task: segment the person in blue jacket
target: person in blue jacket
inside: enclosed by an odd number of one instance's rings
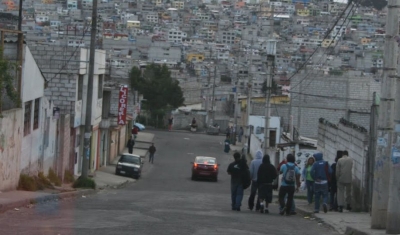
[[[320,200],[322,195],[323,201],[323,205],[322,203],[324,213],[327,213],[328,209],[328,189],[329,191],[328,183],[330,180],[330,176],[332,173],[332,171],[330,167],[328,162],[323,160],[323,154],[321,153],[316,153],[313,155],[316,162],[314,163],[312,168],[311,171],[311,176],[314,180],[315,205],[314,212],[315,213],[319,213],[320,207]]]

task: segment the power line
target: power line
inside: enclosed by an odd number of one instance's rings
[[[297,83],[292,87],[290,88],[291,90],[298,86],[304,81],[308,78],[311,72],[309,72]],[[350,14],[351,12],[352,14],[352,16],[350,18],[354,16],[355,12],[354,10],[353,12],[354,5],[353,5],[343,22],[340,28],[342,28],[344,24],[348,18]],[[321,67],[325,66],[328,60],[328,58],[326,58],[324,63]],[[313,80],[313,78],[312,77],[310,81],[307,85],[307,88],[310,85]],[[333,41],[333,39],[328,46],[328,48],[332,45]],[[336,47],[339,43],[336,43],[333,48],[334,50]],[[334,37],[335,39],[340,31],[338,31]],[[346,29],[349,24],[350,22],[350,20],[347,22]],[[314,77],[316,77],[315,75]]]
[[[352,4],[348,4],[344,10],[337,19],[333,25],[328,31],[325,36],[324,35],[323,41],[327,39],[330,35],[333,30],[339,22],[342,17],[343,17],[347,10]],[[300,70],[304,68],[312,57],[321,47],[322,46],[320,46],[316,48],[302,65],[298,68],[296,70],[289,78],[288,80],[290,81]]]
[[[331,96],[318,95],[305,93],[299,92],[287,91],[285,92],[291,93],[298,94],[306,96],[322,98],[325,98],[338,100],[355,101],[366,101],[371,102],[372,100],[361,99],[345,97]]]
[[[75,55],[75,54],[81,47],[77,46],[79,47],[76,47],[75,49],[69,58],[56,74],[50,79],[45,81],[45,84],[47,84],[57,77],[61,72],[62,71],[65,69],[71,60]],[[85,34],[87,31],[89,27],[89,25],[87,25],[83,32],[83,34],[81,40],[83,40],[85,36]]]

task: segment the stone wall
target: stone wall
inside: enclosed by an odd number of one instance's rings
[[[344,119],[340,119],[340,123],[336,124],[332,123],[325,119],[321,118],[319,121],[318,130],[318,150],[324,153],[324,159],[328,161],[332,164],[335,159],[337,150],[346,150],[349,152],[349,156],[354,160],[353,171],[353,185],[352,192],[353,208],[356,210],[365,210],[368,208],[367,193],[367,180],[368,176],[367,171],[367,159],[368,137],[367,130]]]

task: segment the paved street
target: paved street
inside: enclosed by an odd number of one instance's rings
[[[177,132],[164,132],[154,131],[157,150],[154,165],[146,162],[144,172],[140,180],[122,189],[100,191],[98,194],[87,197],[37,205],[32,208],[22,208],[18,211],[10,211],[0,215],[0,234],[25,234],[29,235],[50,234],[54,235],[79,234],[91,235],[112,234],[163,234],[184,235],[191,234],[200,235],[227,234],[231,235],[240,234],[252,235],[263,234],[337,234],[327,228],[319,225],[314,221],[305,220],[302,216],[283,217],[277,214],[278,210],[277,205],[273,205],[270,209],[272,213],[268,215],[263,215],[247,210],[246,202],[248,195],[248,189],[243,201],[242,212],[230,211],[229,177],[226,173],[227,164],[232,161],[232,157],[223,153],[223,136],[211,136],[200,134]],[[197,181],[190,181],[191,162],[196,155],[216,156],[221,164],[219,182]]]

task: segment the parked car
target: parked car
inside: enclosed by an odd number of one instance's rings
[[[115,174],[118,175],[124,175],[132,177],[136,179],[140,178],[142,169],[142,166],[144,163],[140,156],[133,154],[126,153],[122,154],[117,164]]]
[[[142,124],[137,122],[133,125],[135,126],[140,130],[138,131],[142,131],[145,130],[145,126]]]
[[[192,174],[191,178],[192,180],[196,180],[198,178],[206,178],[211,179],[215,181],[218,181],[218,172],[219,164],[217,164],[217,162],[216,158],[212,157],[201,156],[197,156],[194,161],[195,162],[191,162],[192,166]]]

